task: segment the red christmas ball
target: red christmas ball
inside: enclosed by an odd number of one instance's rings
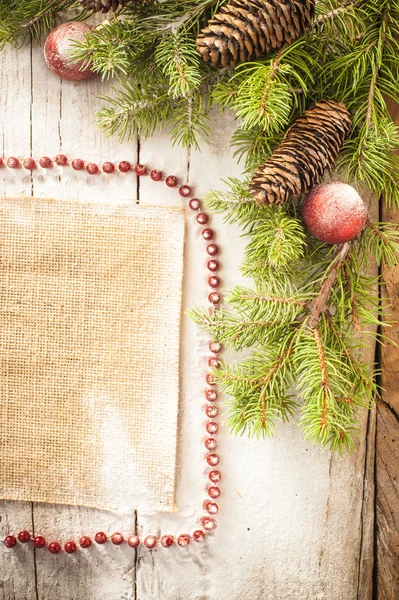
[[[367,209],[362,199],[356,190],[350,185],[339,182],[325,183],[316,186],[304,200],[302,211],[303,222],[311,234],[321,241],[330,244],[341,244],[355,238],[363,229],[367,220]]]
[[[73,41],[83,41],[86,35],[91,29],[90,25],[80,22],[67,22],[53,29],[46,40],[44,47],[44,56],[47,66],[60,77],[67,80],[76,81],[80,81],[92,77],[94,73],[88,68],[84,70],[80,70],[84,61],[74,62],[71,53],[73,49]]]

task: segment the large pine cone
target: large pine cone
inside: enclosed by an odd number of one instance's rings
[[[109,12],[111,9],[115,11],[120,7],[124,7],[127,4],[128,0],[80,0],[83,7],[88,11],[100,12],[105,13]]]
[[[330,100],[326,101],[322,100],[304,112],[295,122],[288,131],[279,147],[257,170],[251,182],[250,191],[257,201],[263,205],[278,204],[288,201],[292,197],[296,198],[302,194],[307,194],[315,184],[319,182],[324,172],[332,167],[344,141],[351,130],[351,120],[350,115],[344,104]]]
[[[310,27],[315,11],[315,0],[231,0],[231,2],[223,7],[200,33],[197,38],[197,48],[204,61],[208,62],[214,67],[234,67],[241,63],[258,59],[292,42],[299,37]]]

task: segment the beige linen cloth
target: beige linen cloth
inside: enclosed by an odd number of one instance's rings
[[[179,374],[179,342],[184,235],[184,217],[181,209],[130,204],[79,203],[49,199],[22,198],[2,198],[0,209],[0,394],[0,494],[1,498],[90,506],[123,512],[138,508],[145,511],[174,510]]]

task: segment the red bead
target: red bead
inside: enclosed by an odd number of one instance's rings
[[[204,529],[209,530],[211,530],[215,528],[216,526],[216,524],[212,517],[202,517],[201,519],[201,523]]]
[[[210,498],[215,499],[219,497],[221,492],[219,487],[215,486],[210,486],[208,489],[208,494]]]
[[[211,357],[209,358],[208,359],[208,363],[209,367],[216,368],[220,368],[221,364],[220,360],[216,357]]]
[[[215,418],[218,414],[218,409],[216,406],[212,405],[208,405],[207,407],[206,405],[206,413],[209,418]]]
[[[120,172],[125,173],[129,172],[131,170],[131,166],[130,162],[126,161],[121,161],[119,164],[119,168]]]
[[[49,157],[45,156],[40,158],[39,163],[42,168],[50,168],[52,165],[52,161]]]
[[[187,185],[184,185],[179,188],[179,194],[183,197],[188,197],[191,195],[192,191],[191,187]]]
[[[163,547],[168,548],[172,546],[174,542],[173,537],[169,535],[165,535],[161,537],[161,544]]]
[[[99,172],[99,168],[97,164],[93,163],[89,163],[86,167],[86,170],[88,174],[93,175],[97,174]]]
[[[155,547],[157,543],[157,539],[156,536],[150,535],[144,539],[144,543],[143,541],[145,547],[151,549]]]
[[[218,287],[219,287],[221,282],[219,277],[215,276],[210,276],[208,279],[208,283],[210,287],[214,289]]]
[[[153,170],[150,172],[150,176],[153,181],[158,181],[162,180],[163,175],[161,171],[159,170]]]
[[[197,222],[201,225],[205,225],[209,221],[209,217],[206,213],[202,212],[196,216],[196,218]]]
[[[182,534],[178,536],[177,542],[180,547],[186,547],[189,545],[190,541],[190,536],[187,534]]]
[[[218,455],[211,453],[213,454],[208,454],[206,458],[209,465],[213,467],[218,465],[220,461],[220,459]]]
[[[208,260],[207,266],[208,270],[212,272],[216,272],[220,268],[220,264],[219,261],[215,260],[210,260],[209,262]]]
[[[112,174],[115,170],[115,165],[111,162],[105,162],[104,164],[103,162],[102,168],[103,172],[107,174]]]
[[[217,423],[212,421],[211,421],[206,424],[206,428],[207,432],[211,435],[215,435],[219,431],[219,427]]]
[[[136,536],[134,535],[130,535],[132,536],[129,536],[127,541],[129,546],[133,548],[137,548],[138,547],[140,543],[140,539]]]
[[[18,168],[20,164],[18,158],[14,157],[9,157],[7,160],[7,166],[12,169]]]
[[[220,303],[221,299],[221,295],[217,292],[210,292],[208,295],[208,301],[212,304],[216,305],[216,304]]]
[[[207,450],[212,451],[214,451],[217,447],[217,440],[214,438],[207,438],[204,443],[205,446]]]
[[[66,155],[62,154],[58,154],[55,158],[55,161],[58,166],[66,166],[68,162],[68,159]]]
[[[44,547],[46,544],[45,538],[44,537],[39,535],[40,536],[36,536],[33,540],[33,543],[35,547],[35,548],[39,549]]]
[[[177,177],[171,175],[166,177],[165,182],[167,186],[172,188],[177,186],[178,182],[178,181]]]
[[[206,376],[206,380],[207,384],[213,386],[217,383],[212,373],[207,373]]]
[[[16,536],[10,535],[4,539],[4,545],[8,548],[12,548],[16,545],[17,541],[15,537]]]
[[[209,478],[212,483],[218,483],[221,479],[222,478],[221,473],[217,470],[214,470],[210,471],[208,476]]]
[[[121,533],[117,532],[118,533],[114,533],[111,537],[111,542],[115,545],[121,545],[124,541],[124,537]]]
[[[64,548],[66,553],[71,554],[76,552],[77,548],[76,544],[72,541],[68,541],[67,543],[66,541]]]
[[[196,198],[192,198],[189,202],[189,208],[195,211],[199,210],[201,206],[201,202],[200,200]]]
[[[222,344],[216,341],[212,341],[209,343],[209,347],[210,351],[216,354],[222,351]]]
[[[24,530],[18,533],[18,540],[22,543],[26,543],[30,541],[31,537],[30,533],[28,531]]]
[[[209,228],[204,228],[206,229],[202,230],[202,237],[207,241],[209,241],[213,239],[215,235],[213,230]]]
[[[0,158],[0,166],[1,168],[4,164],[3,158]]]
[[[217,513],[219,509],[219,507],[217,503],[210,501],[208,501],[208,500],[204,502],[204,508],[208,513],[212,515]]]
[[[57,554],[61,551],[61,547],[59,543],[57,542],[51,542],[48,546],[48,548],[49,552],[53,554]]]
[[[204,541],[205,537],[205,535],[203,531],[201,530],[197,530],[193,532],[192,536],[193,540],[197,542],[201,542]]]
[[[90,548],[92,544],[90,537],[86,536],[82,536],[79,541],[80,546],[83,548]]]
[[[205,395],[206,399],[210,402],[215,402],[218,398],[218,393],[216,390],[210,389],[206,389],[205,391]]]
[[[219,252],[219,247],[215,244],[209,244],[206,249],[207,253],[211,256],[214,256],[218,254]]]
[[[147,167],[146,166],[141,164],[137,164],[135,168],[135,171],[138,176],[142,176],[147,175],[148,171]]]
[[[72,163],[72,168],[75,170],[82,170],[84,167],[84,162],[82,159],[78,158],[74,159],[73,158],[71,165]]]
[[[107,541],[107,535],[103,532],[97,532],[95,536],[95,542],[98,544],[105,544]]]
[[[28,170],[32,170],[35,168],[36,164],[35,160],[31,158],[26,158],[25,160],[24,158],[23,164],[24,168]]]

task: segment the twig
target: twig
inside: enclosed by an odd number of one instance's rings
[[[327,420],[328,408],[328,392],[330,391],[328,371],[327,370],[326,359],[322,341],[321,339],[319,327],[317,325],[313,330],[313,334],[316,344],[318,355],[319,361],[322,380],[321,380],[320,384],[322,388],[323,401],[322,424],[322,429],[325,430],[328,424]]]
[[[351,247],[349,242],[345,242],[342,246],[334,260],[331,264],[318,294],[308,306],[308,311],[310,316],[308,321],[308,325],[312,330],[316,327],[320,317],[327,309],[333,286],[336,280],[338,273],[345,261]]]

